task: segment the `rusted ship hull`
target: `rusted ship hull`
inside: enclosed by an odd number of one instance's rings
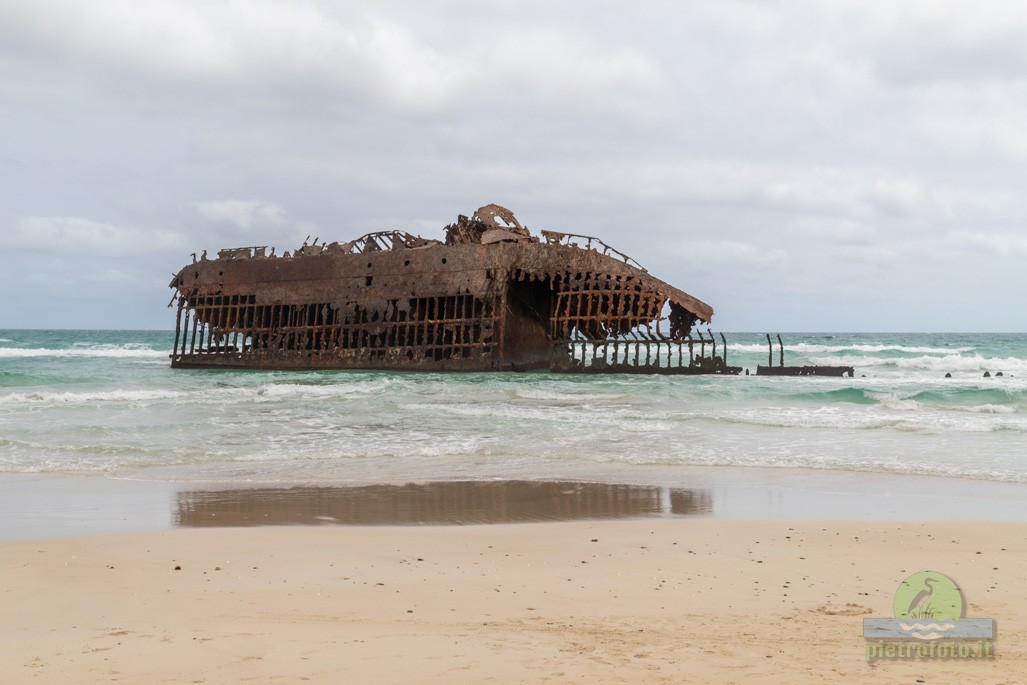
[[[708,340],[692,335],[694,324],[709,321],[714,311],[710,306],[654,277],[622,254],[592,238],[547,232],[540,241],[518,225],[482,219],[485,207],[471,219],[463,217],[447,228],[447,244],[397,232],[371,234],[346,244],[305,245],[294,255],[272,256],[262,248],[225,249],[213,261],[202,258],[183,268],[172,281],[179,310],[171,366],[184,368],[317,369],[397,369],[443,371],[551,370],[609,372],[618,370],[693,373],[735,372],[718,356],[705,357]]]

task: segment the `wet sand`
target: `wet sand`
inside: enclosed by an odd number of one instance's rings
[[[155,532],[0,542],[0,576],[2,580],[0,670],[6,682],[429,682],[665,682],[669,683],[922,682],[1027,682],[1027,523],[952,522],[741,521],[685,517],[481,525],[193,527]],[[909,574],[928,569],[946,573],[962,586],[970,617],[993,618],[998,627],[994,659],[867,662],[862,618],[891,616],[894,590]]]
[[[408,483],[225,483],[167,480],[149,477],[144,469],[130,477],[111,478],[0,474],[0,540],[167,530],[178,527],[282,525],[452,525],[622,518],[707,518],[749,520],[962,520],[1027,522],[1027,485],[935,477],[790,469],[750,469],[717,467],[659,468],[646,469],[646,481],[617,480],[617,469],[580,474],[578,479],[541,481],[528,479],[462,480]]]

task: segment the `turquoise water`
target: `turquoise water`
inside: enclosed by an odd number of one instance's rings
[[[732,466],[925,474],[1027,483],[1027,334],[840,334],[796,333],[784,335],[787,364],[842,364],[855,366],[856,378],[569,376],[545,374],[454,374],[371,372],[258,372],[171,370],[168,359],[173,333],[147,331],[0,331],[0,473],[100,474],[118,477],[175,481],[274,482],[398,482],[461,478],[613,478],[644,481],[648,470],[695,466]],[[763,334],[728,334],[730,363],[752,369],[768,360]]]

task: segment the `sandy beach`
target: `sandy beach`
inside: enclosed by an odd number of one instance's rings
[[[806,682],[958,682],[1011,683],[1027,681],[1027,617],[1027,523],[952,522],[738,521],[683,518],[454,526],[296,526],[192,529],[0,542],[0,577],[2,581],[0,669],[5,682],[195,682],[652,682],[783,683]],[[864,617],[891,617],[894,591],[903,579],[922,569],[943,572],[961,584],[970,616],[996,620],[995,658],[975,660],[881,660],[868,664],[861,623]]]

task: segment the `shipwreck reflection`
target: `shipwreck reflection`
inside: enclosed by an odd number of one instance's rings
[[[475,524],[661,516],[704,516],[712,513],[712,495],[704,490],[598,483],[516,481],[449,481],[418,484],[237,489],[181,491],[177,493],[174,525],[188,527],[351,524],[356,525]]]

